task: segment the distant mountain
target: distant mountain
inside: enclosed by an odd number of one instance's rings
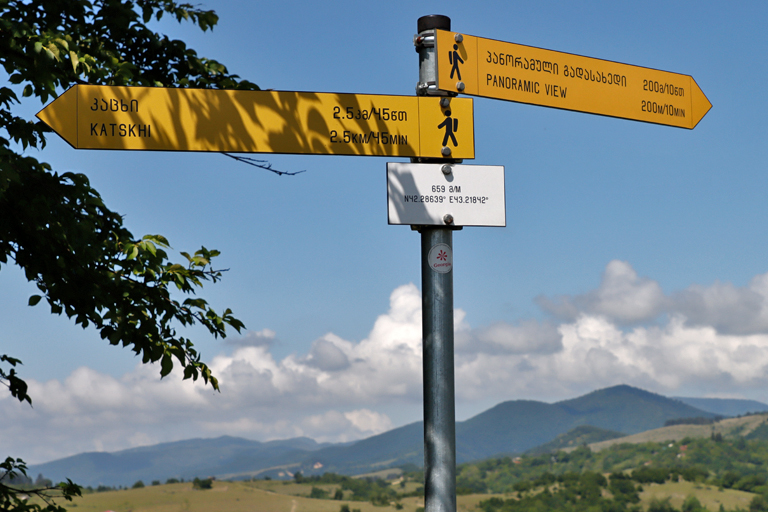
[[[423,465],[424,456],[423,447],[423,422],[415,422],[351,444],[346,446],[331,446],[314,452],[304,463],[302,471],[306,473],[331,472],[352,475],[365,473],[396,466],[407,464]],[[319,471],[311,471],[318,463],[323,465]]]
[[[312,452],[327,446],[308,438],[296,438],[282,441],[262,442],[227,436],[211,439],[195,439],[136,448],[111,453],[99,452],[84,453],[42,464],[30,466],[29,474],[41,474],[57,482],[69,478],[83,486],[128,486],[141,479],[146,485],[155,479],[164,482],[169,478],[188,479],[257,470],[293,463],[297,465]]]
[[[693,417],[714,417],[715,415],[695,408],[676,400],[625,385],[621,385],[593,392],[578,398],[551,404],[536,401],[520,400],[505,402],[456,425],[457,462],[461,463],[503,455],[519,454],[546,443],[579,426],[589,425],[619,433],[630,434],[661,427],[670,419]],[[356,474],[406,464],[423,465],[423,423],[417,422],[343,447],[331,446],[312,453],[302,466],[304,473],[312,473],[312,466],[318,463],[322,464],[321,472],[330,471],[346,474]]]
[[[677,400],[626,385],[621,385],[595,391],[581,397],[556,403],[581,417],[578,425],[590,425],[630,434],[660,427],[669,419],[696,417],[712,417],[716,414],[706,412]]]
[[[276,477],[286,469],[311,474],[331,471],[343,474],[359,474],[407,464],[423,465],[423,423],[417,422],[350,444],[318,444],[310,439],[302,438],[265,443],[230,437],[189,440],[109,453],[86,453],[47,463],[29,467],[29,474],[41,474],[57,482],[67,477],[83,485],[131,485],[140,478],[146,483],[173,477],[186,479],[214,475],[227,478]],[[456,425],[458,463],[504,455],[519,454],[549,442],[577,427],[591,426],[620,433],[631,434],[662,427],[667,420],[692,417],[711,417],[715,415],[682,402],[625,385],[621,385],[596,391],[577,398],[551,404],[536,401],[520,400],[505,402]]]
[[[577,398],[551,404],[522,400],[505,402],[462,423],[457,426],[457,459],[464,461],[486,458],[499,454],[521,453],[548,442],[576,427],[587,425],[627,434],[635,433],[663,426],[668,419],[699,416],[710,417],[714,415],[669,398],[625,385],[620,385],[596,391]]]
[[[699,409],[723,416],[728,416],[732,417],[751,413],[764,412],[768,411],[768,404],[753,400],[737,399],[700,398],[674,397],[675,399]]]

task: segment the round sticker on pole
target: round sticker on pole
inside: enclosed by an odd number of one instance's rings
[[[430,249],[428,256],[428,264],[433,270],[439,273],[449,273],[452,269],[452,250],[449,245],[441,243],[442,244],[437,244]]]

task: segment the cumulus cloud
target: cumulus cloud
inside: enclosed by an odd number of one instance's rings
[[[597,289],[582,295],[557,297],[553,299],[539,297],[535,300],[541,308],[560,319],[572,321],[582,314],[601,315],[623,324],[639,322],[652,319],[660,314],[666,303],[666,299],[658,283],[646,278],[640,278],[628,262],[613,260],[606,267],[600,285]]]
[[[270,346],[275,342],[276,336],[275,332],[267,328],[260,331],[248,331],[245,336],[228,338],[224,340],[225,344],[237,346],[253,346],[257,347],[262,346]]]
[[[303,361],[308,365],[323,371],[331,372],[345,369],[350,366],[350,362],[345,352],[334,343],[332,339],[321,338],[313,342],[311,349],[308,355]]]
[[[764,333],[768,332],[768,273],[754,277],[746,287],[736,287],[729,283],[717,282],[708,287],[695,285],[673,296],[674,310],[684,316],[689,324],[700,326],[712,326],[722,333],[745,334]]]
[[[349,341],[329,332],[313,342],[308,352],[275,359],[270,348],[277,334],[267,329],[246,335],[241,341],[211,360],[210,366],[219,379],[221,394],[198,382],[182,381],[175,373],[160,381],[157,369],[143,364],[119,379],[85,367],[76,369],[65,381],[29,382],[34,410],[7,397],[0,398],[0,416],[15,418],[0,425],[0,451],[38,462],[88,450],[115,450],[138,445],[202,436],[233,435],[262,440],[306,436],[322,441],[348,441],[376,434],[420,417],[400,417],[396,423],[383,411],[419,410],[422,396],[421,299],[419,290],[412,283],[393,290],[388,311],[378,317],[365,340]],[[538,300],[555,320],[530,320],[473,327],[462,309],[454,311],[457,405],[496,402],[512,399],[564,399],[602,387],[625,383],[664,394],[680,396],[738,396],[766,400],[764,389],[768,388],[768,274],[756,277],[744,289],[720,283],[709,286],[694,286],[666,297],[657,282],[637,275],[628,262],[610,261],[596,290],[580,295]]]
[[[555,324],[548,322],[543,323],[533,320],[527,320],[515,325],[502,322],[498,322],[490,326],[474,330],[465,328],[457,330],[455,343],[457,352],[468,353],[507,354],[548,354],[556,352],[562,349],[562,336]]]
[[[765,400],[764,390],[768,382],[768,335],[761,334],[745,336],[720,334],[713,327],[690,327],[682,316],[673,317],[665,326],[641,327],[624,330],[603,316],[582,315],[577,321],[559,325],[563,349],[553,353],[503,354],[486,352],[457,357],[457,395],[461,401],[470,401],[493,395],[501,399],[526,398],[570,397],[599,388],[625,383],[664,394],[703,396],[728,393]]]
[[[331,410],[324,413],[307,417],[302,420],[303,430],[315,432],[313,438],[321,442],[326,441],[343,442],[352,441],[360,438],[362,433],[366,437],[390,430],[393,426],[391,420],[385,415],[366,409],[361,409],[342,413],[335,410]]]
[[[615,260],[608,263],[598,288],[587,293],[573,296],[537,297],[536,302],[542,309],[561,321],[574,322],[582,315],[602,316],[619,325],[625,326],[654,320],[663,315],[677,315],[683,318],[685,323],[692,326],[709,326],[724,334],[747,334],[768,333],[768,273],[755,276],[746,287],[737,287],[730,283],[716,282],[709,286],[694,284],[685,290],[666,296],[657,282],[648,278],[640,277],[628,262]]]

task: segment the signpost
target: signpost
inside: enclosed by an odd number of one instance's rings
[[[474,132],[472,99],[454,99],[443,107],[439,98],[377,95],[273,91],[247,91],[75,85],[38,113],[38,117],[76,149],[197,151],[420,157],[474,158]]]
[[[499,41],[460,34],[443,30],[436,30],[436,44],[437,86],[439,90],[518,102],[685,128],[693,129],[710,109],[711,104],[691,76]]]
[[[420,64],[417,97],[276,91],[244,91],[75,85],[36,115],[76,149],[199,151],[411,157],[412,163],[387,163],[388,223],[409,225],[421,233],[425,471],[425,512],[456,512],[455,408],[453,338],[453,271],[452,232],[464,226],[506,226],[504,167],[459,165],[460,160],[474,158],[473,100],[454,97],[460,93],[693,129],[712,106],[691,76],[453,33],[447,16],[434,15],[419,18],[416,43]]]
[[[387,163],[388,218],[389,224],[398,225],[470,226],[506,226],[504,166],[489,166],[445,164]]]

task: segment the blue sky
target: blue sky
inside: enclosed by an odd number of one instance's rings
[[[558,400],[621,382],[669,395],[746,397],[768,402],[765,368],[768,363],[768,210],[766,65],[768,6],[758,2],[481,2],[280,2],[210,1],[203,4],[219,13],[220,24],[209,34],[165,20],[155,27],[266,89],[412,95],[418,78],[418,58],[411,41],[420,15],[447,14],[457,32],[691,75],[714,106],[693,131],[481,98],[474,99],[476,160],[464,162],[506,167],[507,228],[466,228],[454,235],[454,276],[457,317],[457,416],[462,420],[506,399]],[[53,135],[39,156],[57,170],[84,172],[135,234],[163,233],[176,250],[192,251],[201,245],[222,251],[218,266],[230,269],[223,280],[203,293],[217,309],[232,308],[250,332],[221,341],[191,332],[204,358],[221,371],[221,395],[170,378],[160,381],[157,368],[139,368],[131,352],[106,345],[93,334],[26,302],[34,289],[15,268],[0,271],[0,321],[4,350],[24,361],[22,375],[31,381],[35,409],[0,399],[0,410],[20,420],[0,427],[0,447],[33,463],[87,450],[112,450],[188,437],[229,434],[264,440],[302,435],[330,441],[352,440],[420,419],[419,236],[407,227],[387,225],[385,166],[388,158],[264,155],[278,170],[307,172],[292,177],[273,175],[216,154],[77,151]],[[28,102],[22,109],[31,118],[42,106]]]

